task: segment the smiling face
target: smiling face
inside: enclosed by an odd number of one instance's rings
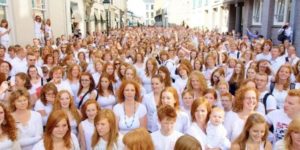
[[[160,82],[159,78],[152,78],[151,80],[151,84],[152,90],[154,93],[158,93],[162,91],[164,87],[163,83],[161,82]]]
[[[246,91],[245,96],[243,102],[243,109],[246,109],[252,111],[254,110],[257,104],[257,96],[255,92],[256,91],[250,90],[248,91]]]
[[[95,103],[91,103],[93,104],[89,104],[86,109],[86,114],[88,118],[93,120],[95,117],[97,113],[97,107]]]
[[[60,97],[60,103],[62,108],[69,108],[71,100],[69,94],[67,93],[62,93]]]
[[[195,112],[195,118],[197,121],[198,122],[202,122],[202,123],[206,122],[208,114],[208,111],[206,106],[204,105],[199,105]]]
[[[261,142],[263,137],[266,133],[265,128],[266,124],[264,123],[257,123],[259,124],[255,124],[250,128],[249,133],[249,138],[255,142]]]
[[[281,67],[278,71],[278,73],[279,79],[283,80],[287,80],[290,76],[291,75],[291,71],[286,67]]]
[[[184,104],[190,108],[194,100],[194,98],[192,94],[193,93],[186,93],[185,95],[184,93],[183,100]]]
[[[15,105],[16,109],[22,110],[26,110],[27,109],[29,104],[29,100],[24,96],[22,96],[18,97],[15,101]]]

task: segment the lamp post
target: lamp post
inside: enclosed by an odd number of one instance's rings
[[[103,3],[105,9],[106,15],[106,31],[108,37],[109,34],[109,12],[110,0],[104,0]]]

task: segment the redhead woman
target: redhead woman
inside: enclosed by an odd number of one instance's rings
[[[190,122],[188,115],[184,112],[185,111],[180,110],[179,105],[179,97],[176,89],[172,87],[165,87],[167,88],[163,89],[160,96],[159,107],[167,105],[169,105],[176,109],[177,116],[175,125],[174,129],[179,132],[184,133],[186,132],[189,126]]]
[[[158,64],[155,58],[150,58],[146,61],[146,65],[143,73],[139,74],[141,75],[141,79],[143,87],[145,88],[146,92],[147,93],[151,92],[151,78],[157,73],[158,69]]]
[[[242,131],[246,121],[249,116],[253,113],[254,113],[258,105],[258,100],[259,96],[258,91],[254,88],[248,87],[244,86],[246,87],[241,87],[237,92],[233,106],[233,112],[228,112],[226,115],[224,123],[225,129],[226,127],[229,140],[234,141]],[[235,122],[234,124],[232,123]]]
[[[102,107],[100,108],[112,109],[115,104],[117,103],[115,95],[113,90],[113,86],[111,81],[109,79],[109,75],[105,73],[103,73],[100,78],[99,81],[100,79],[98,86],[97,85],[98,98],[96,99],[99,104]]]
[[[43,126],[45,126],[49,116],[52,110],[54,101],[57,94],[57,90],[56,86],[52,83],[47,83],[49,84],[44,85],[41,91],[40,99],[37,101],[34,107],[34,110],[40,113],[42,117],[43,121]]]
[[[70,123],[72,134],[73,132],[76,136],[77,134],[77,127],[79,124],[81,119],[81,115],[79,111],[76,107],[74,103],[73,99],[71,95],[68,91],[64,90],[63,90],[59,92],[58,93],[54,102],[54,104],[53,111],[58,110],[64,110],[68,116],[68,118]]]
[[[83,116],[82,120],[83,120],[79,125],[79,141],[82,150],[92,150],[91,143],[92,136],[94,132],[94,121],[95,117],[100,110],[100,107],[96,101],[92,99],[90,99],[85,102],[82,107],[81,112]]]
[[[8,28],[8,21],[6,19],[2,19],[0,25],[0,43],[7,48],[9,47],[10,41],[9,35],[11,30],[12,29]]]
[[[212,108],[212,105],[205,99],[201,97],[197,99],[192,103],[191,110],[192,123],[188,130],[187,130],[186,134],[190,135],[194,137],[200,142],[202,149],[205,149],[206,141],[206,136],[207,138],[206,132],[206,128],[209,118],[210,113]]]
[[[126,133],[131,130],[137,128],[142,127],[146,128],[147,126],[147,119],[146,115],[147,111],[145,106],[139,101],[141,101],[140,90],[140,86],[137,82],[130,80],[124,80],[121,85],[118,92],[118,101],[119,103],[114,106],[113,110],[116,115],[117,121],[118,126],[121,133]]]
[[[47,122],[44,134],[43,139],[38,142],[33,148],[32,150],[80,150],[78,141],[75,135],[71,133],[71,129],[70,124],[68,117],[68,115],[62,110],[56,110],[51,113]]]
[[[158,75],[154,75],[151,80],[152,92],[149,93],[144,96],[143,99],[142,103],[146,106],[147,112],[147,128],[150,132],[154,132],[158,130],[159,129],[158,124],[157,112],[157,108],[159,104],[161,91],[164,89],[164,82],[162,77]]]
[[[64,73],[64,69],[60,66],[56,66],[52,68],[50,72],[50,76],[51,80],[50,82],[54,83],[57,88],[58,91],[65,90],[69,91],[72,96],[75,95],[72,91],[70,84],[66,81],[63,80]]]
[[[201,97],[199,96],[203,96],[204,92],[207,88],[207,84],[206,80],[204,76],[201,72],[197,71],[194,71],[190,74],[186,87],[187,85],[187,89],[193,91],[194,95],[194,97],[195,99]]]
[[[79,65],[75,64],[72,65],[67,68],[67,77],[66,75],[67,79],[66,80],[69,84],[71,88],[72,92],[73,93],[77,94],[80,86],[80,79],[79,79],[81,74],[81,70]],[[76,97],[75,95],[74,98]]]
[[[18,89],[11,94],[9,99],[10,103],[10,110],[12,111],[12,115],[17,123],[17,127],[19,131],[19,137],[22,150],[31,150],[34,145],[35,144],[42,138],[43,130],[42,119],[41,115],[37,112],[30,110],[31,106],[30,108],[29,94],[26,89],[22,88]]]
[[[270,142],[268,140],[268,125],[266,121],[262,115],[255,113],[253,114],[251,114],[246,121],[245,125],[242,132],[234,142],[232,143],[231,150],[239,150],[243,149],[248,150],[272,150],[272,146]]]
[[[0,149],[6,149],[21,150],[21,148],[17,135],[18,129],[17,129],[15,121],[13,117],[6,107],[1,103],[0,104],[0,143]]]
[[[97,113],[97,114],[94,120],[94,129],[95,127],[94,133],[92,139],[92,146],[93,150],[100,150],[104,149],[109,150],[123,150],[124,146],[122,140],[123,136],[118,132],[118,128],[115,115],[112,110],[106,109],[104,109]]]

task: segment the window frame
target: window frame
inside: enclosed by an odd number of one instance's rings
[[[273,23],[275,25],[284,25],[285,23],[286,21],[287,23],[288,15],[287,17],[288,13],[288,9],[290,4],[289,2],[291,1],[287,0],[275,0],[274,12],[274,16]],[[283,20],[282,21],[278,21],[278,18],[279,14],[277,14],[278,10],[278,6],[279,8],[278,3],[280,1],[284,1],[283,15],[282,13],[283,17]]]
[[[262,15],[263,4],[263,0],[254,0],[253,3],[252,18],[252,25],[261,25]],[[258,9],[256,9],[257,3],[259,3],[258,13],[254,10],[257,10]],[[258,17],[258,21],[256,21],[256,17]]]
[[[32,8],[33,12],[40,12],[38,13],[42,14],[42,19],[45,19],[46,15],[45,17],[47,9],[48,5],[47,4],[47,0],[40,0],[41,2],[41,6],[40,7],[36,5],[36,0],[32,0]]]

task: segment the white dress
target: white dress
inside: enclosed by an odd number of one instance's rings
[[[22,149],[23,150],[31,150],[34,145],[42,138],[43,132],[42,119],[41,115],[37,112],[33,111],[30,111],[31,115],[29,120],[26,125],[22,125],[22,124],[17,122],[17,127],[19,131],[19,139]]]
[[[0,37],[0,43],[7,48],[9,47],[10,41],[9,34],[7,33],[3,35]],[[2,27],[0,27],[0,33],[4,33],[7,32],[7,29]]]
[[[89,122],[87,118],[86,120],[85,120],[80,123],[82,127],[84,134],[85,141],[86,147],[85,149],[88,150],[92,150],[91,143],[92,138],[94,131],[95,128],[93,123]]]
[[[138,107],[136,109],[135,113],[131,116],[129,117],[125,115],[124,104],[125,103],[119,103],[114,106],[113,110],[115,114],[119,119],[119,123],[118,124],[119,130],[122,134],[126,134],[127,132],[140,127],[140,121],[139,119],[145,116],[147,112],[146,108],[143,104],[139,103]]]
[[[80,150],[79,143],[77,137],[75,135],[71,133],[71,138],[72,150]],[[33,150],[45,150],[44,144],[44,140],[43,139],[41,140],[36,144],[34,146],[32,149]]]

